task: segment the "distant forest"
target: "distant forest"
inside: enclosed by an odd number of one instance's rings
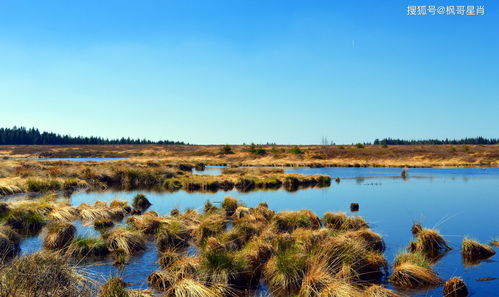
[[[409,140],[397,139],[385,138],[380,140],[376,139],[373,144],[376,145],[465,145],[463,144],[470,145],[484,145],[499,144],[499,139],[495,139],[491,138],[490,139],[481,137],[476,137],[474,138],[467,138],[456,140],[451,140],[447,139],[443,140],[434,139],[418,140]]]
[[[26,129],[25,127],[15,127],[11,128],[0,128],[0,145],[93,145],[116,144],[159,144],[164,145],[181,144],[185,144],[184,142],[167,140],[161,141],[152,141],[144,139],[132,139],[130,138],[110,139],[98,137],[73,137],[69,135],[64,135],[48,132],[41,132],[35,128]]]

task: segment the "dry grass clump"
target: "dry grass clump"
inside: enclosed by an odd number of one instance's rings
[[[101,220],[96,220],[94,223],[94,228],[97,230],[104,230],[113,227],[114,225],[113,221],[109,219],[99,219]]]
[[[429,287],[441,285],[442,281],[439,277],[431,268],[427,268],[419,266],[409,262],[405,262],[395,267],[390,280],[394,285],[401,288],[410,289],[424,288]]]
[[[227,216],[232,216],[238,207],[238,200],[232,197],[228,196],[226,197],[225,197],[221,206],[225,211]]]
[[[0,225],[0,264],[5,261],[17,256],[20,251],[20,242],[21,238],[16,232],[9,227]]]
[[[39,252],[27,256],[23,256],[15,259],[7,266],[0,268],[0,295],[9,297],[26,296],[62,296],[69,297],[96,296],[93,287],[93,283],[85,276],[79,273],[77,269],[69,264],[62,256],[56,253]]]
[[[226,226],[227,222],[225,216],[219,215],[221,214],[210,214],[206,216],[202,219],[194,232],[198,242],[202,243],[209,237],[218,235],[226,230]]]
[[[65,255],[75,259],[89,258],[96,257],[102,257],[108,255],[109,251],[106,245],[106,241],[100,238],[94,237],[75,237],[69,244],[65,251]]]
[[[484,244],[482,244],[474,240],[468,238],[464,238],[462,244],[462,248],[461,253],[463,258],[463,262],[467,265],[474,265],[480,263],[481,260],[484,260],[490,258],[497,253],[490,247]]]
[[[418,233],[423,230],[423,228],[420,223],[414,223],[412,227],[411,226],[411,231],[414,236],[417,236]]]
[[[166,251],[169,249],[181,249],[187,247],[191,238],[191,232],[186,223],[180,220],[175,219],[171,219],[164,223],[161,227],[157,233],[156,238],[156,244],[159,251]]]
[[[152,273],[148,278],[148,285],[160,291],[165,291],[175,284],[177,282],[185,278],[201,280],[202,276],[198,273],[199,271],[199,257],[183,257],[176,260],[171,263],[163,270],[157,271]]]
[[[382,286],[378,285],[372,285],[364,291],[364,297],[401,297],[401,296],[386,288]]]
[[[286,211],[280,212],[276,214],[272,217],[271,224],[274,229],[278,232],[291,232],[297,228],[314,229],[318,229],[321,227],[321,223],[319,217],[314,213],[308,210],[300,210],[298,211]]]
[[[49,223],[46,227],[46,235],[44,239],[44,248],[51,250],[57,250],[62,249],[68,246],[68,244],[72,241],[75,236],[76,232],[76,228],[72,224],[68,222],[62,222],[54,221],[56,222]]]
[[[114,208],[123,209],[126,213],[130,213],[132,209],[131,208],[128,204],[128,201],[116,200],[112,200],[109,206],[112,208]]]
[[[410,253],[402,253],[397,256],[394,263],[394,270],[389,280],[397,287],[405,289],[415,289],[426,288],[441,285],[443,282],[435,271],[430,266],[429,261],[422,252],[414,252]]]
[[[322,221],[325,226],[333,230],[344,231],[354,231],[369,227],[363,218],[358,216],[347,216],[345,213],[341,212],[336,213],[326,212],[323,217]]]
[[[144,194],[137,194],[133,199],[132,206],[143,211],[150,207],[152,205],[149,200],[148,200]]]
[[[77,219],[80,215],[79,210],[71,206],[63,206],[53,210],[48,216],[49,220],[59,221],[64,221],[69,222]]]
[[[180,259],[181,257],[180,253],[175,249],[167,249],[161,253],[161,255],[158,261],[158,263],[162,269],[166,269],[176,261]]]
[[[289,295],[299,290],[305,274],[307,262],[307,255],[304,249],[289,234],[285,233],[274,238],[274,243],[275,251],[266,264],[263,271],[263,275],[267,285],[271,291],[279,295]]]
[[[157,233],[161,225],[161,219],[156,216],[149,214],[145,214],[142,216],[134,215],[128,218],[126,223],[142,233],[148,235],[152,235]]]
[[[457,277],[454,277],[445,282],[443,293],[444,291],[444,297],[467,297],[468,295],[468,290],[466,285],[462,279]]]
[[[100,289],[98,297],[128,297],[130,296],[125,288],[126,284],[121,278],[117,277],[113,277],[108,280]]]
[[[499,247],[499,240],[494,240],[489,244],[495,247]]]
[[[317,258],[326,261],[330,268],[333,274],[347,280],[362,282],[368,282],[379,281],[385,275],[387,268],[387,263],[382,253],[369,249],[367,242],[350,236],[349,234],[341,234],[336,236],[330,237],[326,240],[322,242],[317,253]]]
[[[416,231],[416,240],[411,242],[408,248],[409,251],[414,252],[422,252],[430,258],[435,258],[451,249],[448,245],[444,238],[439,234],[437,230],[431,229],[422,228]]]
[[[350,231],[345,233],[344,235],[355,239],[364,241],[367,249],[373,251],[379,252],[383,252],[385,249],[385,244],[383,238],[378,234],[369,229],[365,228],[367,229],[361,229],[357,231]]]
[[[118,228],[110,231],[106,236],[106,241],[109,251],[122,251],[128,255],[131,255],[135,253],[140,251],[145,250],[146,246],[144,237],[140,233],[132,231],[127,230],[122,228]]]
[[[355,286],[348,282],[340,280],[335,280],[328,284],[329,285],[320,291],[319,296],[324,297],[363,297],[362,292]]]
[[[0,218],[1,218],[5,216],[6,216],[10,209],[9,205],[8,204],[4,202],[0,202]]]
[[[177,281],[172,284],[166,291],[166,296],[179,297],[215,297],[222,296],[225,294],[221,294],[220,289],[215,286],[211,287],[208,286],[202,282],[191,278],[185,278]]]
[[[31,209],[17,208],[12,208],[8,213],[5,219],[5,224],[13,229],[20,234],[25,235],[34,235],[38,234],[46,223],[46,219],[43,215],[36,211]]]
[[[171,286],[174,280],[174,279],[167,271],[159,270],[161,271],[156,271],[151,273],[148,277],[147,281],[149,286],[159,291],[164,291]]]
[[[77,208],[80,214],[80,217],[82,221],[87,222],[92,222],[96,220],[108,219],[112,219],[113,218],[113,214],[110,209],[106,207],[98,206],[91,206],[87,204],[84,203],[77,207]]]

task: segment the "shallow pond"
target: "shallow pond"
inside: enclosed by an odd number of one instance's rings
[[[448,241],[453,249],[433,267],[445,279],[455,276],[462,277],[467,284],[473,296],[496,296],[499,289],[499,280],[480,282],[477,278],[490,277],[499,278],[499,264],[496,256],[474,267],[464,267],[461,260],[460,247],[463,237],[469,236],[487,244],[499,235],[499,168],[433,169],[409,169],[407,179],[400,178],[401,168],[302,168],[290,170],[295,173],[312,174],[319,173],[342,178],[339,183],[333,182],[330,188],[308,189],[290,193],[284,190],[241,193],[235,191],[211,193],[189,193],[182,191],[171,193],[152,193],[144,192],[152,203],[150,209],[166,215],[174,208],[184,209],[193,208],[201,211],[205,201],[220,202],[227,194],[236,197],[252,208],[261,202],[267,202],[270,208],[277,211],[288,210],[310,209],[320,215],[327,211],[339,211],[362,216],[371,224],[372,229],[383,236],[387,246],[385,256],[390,263],[396,254],[407,246],[412,237],[410,229],[414,222],[419,221],[426,227],[438,228]],[[147,251],[133,258],[122,273],[126,281],[132,283],[132,288],[145,288],[148,274],[158,269],[156,264],[157,254],[155,246],[151,243]],[[110,201],[116,198],[131,201],[136,192],[106,192],[102,193],[76,193],[70,198],[71,204],[92,203],[98,200]],[[102,279],[117,272],[109,262],[101,262],[87,268]],[[25,240],[22,245],[23,252],[33,251],[42,245],[40,237]],[[442,296],[442,287],[426,292],[414,292],[410,296]],[[349,209],[352,202],[360,203],[360,211],[353,213]],[[79,226],[79,232],[96,232],[87,228]]]

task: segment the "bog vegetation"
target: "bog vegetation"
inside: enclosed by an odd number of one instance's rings
[[[432,267],[451,248],[438,231],[415,224],[412,229],[414,240],[409,243],[407,250],[400,253],[391,265],[384,257],[385,244],[381,236],[371,230],[369,224],[361,217],[327,211],[322,217],[308,210],[275,212],[265,203],[249,208],[233,197],[226,197],[218,207],[207,201],[202,212],[189,209],[182,212],[176,209],[164,217],[147,209],[152,205],[145,195],[138,194],[130,207],[127,201],[114,200],[109,203],[97,200],[94,205],[84,204],[75,207],[53,195],[30,201],[16,201],[0,204],[0,297],[27,296],[152,296],[158,292],[166,296],[250,296],[258,286],[264,285],[272,296],[371,296],[400,296],[379,284],[387,279],[400,291],[432,288],[443,285],[444,281]],[[111,276],[104,284],[86,274],[78,265],[98,260],[111,261],[118,266],[123,266],[148,247],[148,243],[157,246],[159,269],[149,275],[145,281],[151,290],[131,290],[119,276]],[[465,239],[462,248],[463,259],[484,259],[491,256],[490,247]],[[44,239],[43,249],[33,254],[20,256],[20,243],[25,237],[40,234]],[[125,223],[120,226],[106,225],[97,237],[83,237],[75,227],[76,220],[87,226],[92,226],[100,222]],[[444,289],[445,296],[456,296],[452,292],[468,292],[462,279],[454,278],[445,283]],[[189,247],[195,247],[195,253],[188,253]]]

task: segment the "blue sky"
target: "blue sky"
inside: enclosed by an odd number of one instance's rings
[[[246,0],[110,1],[10,1],[0,0],[0,126],[32,126],[61,133],[115,137],[127,136],[154,139],[171,139],[203,144],[224,143],[319,143],[324,135],[338,143],[351,143],[385,137],[408,138],[458,138],[472,136],[499,137],[499,3],[495,1],[462,0],[458,1],[358,1],[303,1],[281,0],[250,1]],[[407,5],[485,5],[486,16],[406,16]]]

